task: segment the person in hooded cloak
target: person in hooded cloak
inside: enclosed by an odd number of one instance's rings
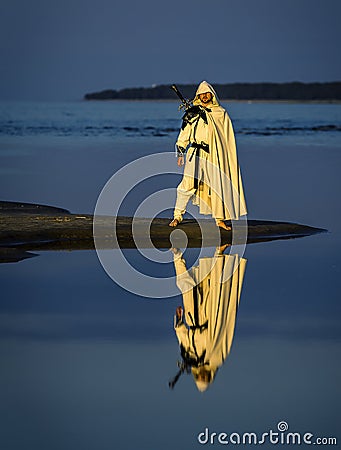
[[[228,255],[223,254],[224,248],[218,248],[213,258],[200,258],[198,266],[194,267],[187,271],[186,263],[180,250],[173,248],[177,285],[182,293],[183,301],[183,307],[177,307],[174,319],[174,328],[179,343],[182,360],[180,372],[170,384],[172,389],[179,377],[185,370],[193,375],[194,381],[199,391],[204,392],[214,380],[218,370],[230,353],[234,335],[237,312],[240,299],[247,259],[241,258],[238,254]]]
[[[239,165],[237,157],[236,145],[232,123],[226,111],[220,104],[214,88],[204,80],[199,86],[193,101],[194,106],[185,113],[181,129],[176,144],[179,167],[184,164],[184,156],[187,149],[186,162],[182,180],[177,188],[177,197],[174,212],[174,217],[169,226],[176,227],[182,220],[189,200],[192,199],[193,204],[198,205],[200,213],[213,215],[217,226],[228,230],[232,229],[223,221],[232,219],[237,221],[240,216],[247,214],[247,210]]]

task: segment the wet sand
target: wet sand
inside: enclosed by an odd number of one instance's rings
[[[0,202],[0,262],[12,262],[35,256],[29,251],[48,250],[87,250],[95,248],[93,234],[93,216],[89,214],[72,214],[68,210],[51,206],[35,204],[14,202]],[[169,248],[175,245],[171,235],[174,229],[168,226],[170,219],[164,218],[147,219],[141,218],[134,218],[134,238],[132,230],[133,217],[116,217],[102,216],[96,218],[96,244],[103,248],[136,248],[136,237],[138,241],[138,247],[147,248],[154,246],[158,248]],[[257,220],[249,220],[247,226],[247,243],[263,242],[281,239],[289,239],[306,236],[327,231],[323,229],[295,223]],[[232,243],[232,232],[220,229],[220,240],[217,235],[214,220],[199,220],[189,219],[184,221],[176,228],[186,233],[188,247],[217,246]],[[242,243],[244,236],[242,228],[238,236],[238,224],[233,230],[235,243]],[[175,238],[175,244],[177,239],[181,248],[181,237]]]

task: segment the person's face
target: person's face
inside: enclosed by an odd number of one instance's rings
[[[207,371],[203,368],[201,368],[198,373],[196,378],[198,379],[196,380],[207,382],[211,382],[211,377],[212,379],[211,372],[209,371]]]
[[[199,98],[202,103],[205,104],[211,103],[213,96],[211,92],[207,92],[205,93],[199,94]]]

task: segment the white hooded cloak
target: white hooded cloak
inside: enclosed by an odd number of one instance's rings
[[[190,356],[194,358],[204,354],[203,366],[211,375],[211,380],[205,384],[195,379],[198,389],[203,391],[212,383],[218,369],[229,355],[233,340],[237,314],[246,266],[246,260],[238,255],[222,255],[212,258],[200,258],[198,266],[187,271],[185,262],[180,252],[174,259],[177,279],[177,284],[183,295],[184,321],[175,324],[175,331],[179,342]],[[195,317],[203,329],[192,329],[193,321]],[[192,372],[195,377],[200,368],[193,368]],[[198,286],[197,295],[193,295],[195,286]]]
[[[230,118],[227,112],[220,104],[216,93],[213,87],[204,80],[197,89],[193,104],[204,106],[199,99],[199,94],[209,92],[213,95],[212,104],[207,106],[210,111],[206,111],[208,126],[208,135],[209,153],[207,157],[206,169],[207,173],[205,178],[209,180],[209,185],[206,183],[201,183],[192,200],[194,204],[199,206],[200,213],[205,214],[211,214],[213,217],[226,220],[231,219],[237,220],[241,216],[247,214],[247,211],[241,175],[238,162],[236,146],[233,128]],[[194,174],[189,173],[185,167],[185,175],[194,177]]]

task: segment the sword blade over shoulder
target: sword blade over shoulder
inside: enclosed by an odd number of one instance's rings
[[[172,86],[171,84],[171,89],[174,91],[181,101],[182,105],[180,106],[187,110],[188,109],[192,107],[192,103],[188,100],[185,99],[175,84],[173,84]]]

